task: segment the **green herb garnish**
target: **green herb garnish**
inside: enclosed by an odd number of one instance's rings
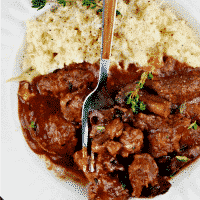
[[[122,14],[117,10],[116,9],[116,14],[117,16]]]
[[[141,101],[139,101],[139,97],[138,93],[134,99],[133,99],[131,95],[133,93],[131,92],[129,93],[130,95],[127,101],[127,104],[131,104],[132,111],[137,114],[139,110],[145,111],[144,110],[146,109],[146,105]]]
[[[93,9],[98,8],[97,13],[98,15],[98,13],[102,13],[103,11],[103,7],[99,5],[98,5],[97,1],[98,0],[83,0],[82,2],[82,6],[86,6],[91,9]],[[39,11],[41,9],[46,5],[47,1],[48,0],[32,0],[31,3],[32,3],[32,7],[34,8],[38,8]],[[68,0],[57,0],[57,3],[63,6],[64,8],[67,4],[67,2],[71,5],[76,1]],[[121,15],[121,14],[119,10],[116,10],[116,16]],[[51,12],[56,12],[54,11],[58,8],[56,8]],[[98,1],[99,3],[101,0]]]
[[[190,159],[185,156],[176,156],[177,160],[184,162],[186,162]]]
[[[197,130],[198,125],[196,124],[196,120],[195,122],[191,124],[188,128],[189,129],[194,128],[192,129]]]
[[[32,128],[36,128],[35,124],[32,120],[30,127]]]
[[[66,0],[57,0],[58,3],[62,5],[63,5],[64,8],[66,5]]]
[[[183,113],[186,108],[186,102],[182,104],[181,103],[180,110],[179,108],[181,115]]]
[[[137,114],[138,112],[138,110],[142,110],[142,111],[146,109],[146,105],[143,102],[139,101],[139,96],[138,94],[139,90],[143,88],[146,80],[148,77],[153,78],[153,76],[151,72],[150,73],[148,72],[143,72],[141,76],[141,80],[138,82],[137,83],[136,89],[135,91],[131,91],[126,94],[126,96],[129,96],[127,102],[125,103],[133,105],[131,107],[133,112]],[[152,70],[153,72],[153,69]]]
[[[153,77],[152,73],[149,73],[148,75],[148,79],[152,79]]]
[[[45,0],[34,0],[30,1],[32,2],[32,7],[34,8],[38,8],[39,11],[41,9],[46,5],[47,1]]]
[[[100,130],[101,131],[105,129],[105,127],[103,126],[97,126],[97,130]]]
[[[99,9],[98,8],[97,13],[102,13],[103,11],[102,7],[101,9]]]
[[[83,1],[82,5],[85,6],[87,6],[91,8],[92,9],[96,8],[97,5],[95,1],[93,0],[83,0]]]
[[[122,187],[124,191],[125,190],[126,184],[122,183]]]

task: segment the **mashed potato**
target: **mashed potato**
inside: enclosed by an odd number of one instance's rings
[[[200,67],[200,46],[197,45],[196,37],[193,30],[186,25],[185,21],[176,19],[178,18],[167,9],[163,10],[154,0],[131,0],[128,5],[124,0],[118,0],[117,7],[121,14],[116,17],[114,28],[114,32],[110,59],[112,65],[117,64],[120,68],[119,62],[123,60],[126,69],[130,63],[134,63],[139,66],[144,67],[149,65],[150,59],[156,56],[159,65],[162,63],[163,54],[170,55],[182,62],[185,62],[194,67]],[[63,67],[72,63],[81,63],[84,61],[92,63],[99,62],[100,58],[101,42],[101,34],[102,21],[100,16],[96,15],[96,10],[88,8],[78,1],[72,5],[64,7],[60,7],[54,12],[48,11],[36,19],[27,21],[27,28],[26,41],[27,45],[22,68],[25,71],[31,68],[35,70],[40,74],[46,74],[55,69]]]

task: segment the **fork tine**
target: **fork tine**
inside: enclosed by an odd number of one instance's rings
[[[95,171],[95,166],[94,168],[95,163],[94,154],[91,150],[91,156],[90,167],[90,171],[93,172]]]

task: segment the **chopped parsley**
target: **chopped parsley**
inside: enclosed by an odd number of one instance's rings
[[[58,0],[56,1],[64,7],[66,6],[66,0]]]
[[[32,120],[30,127],[32,128],[36,128],[36,126],[34,122]]]
[[[96,4],[95,0],[83,0],[82,6],[87,6],[91,8],[92,9],[96,8],[97,6],[97,2]]]
[[[122,14],[117,10],[116,9],[116,14],[117,16]]]
[[[179,108],[181,115],[183,113],[186,108],[186,102],[182,104],[181,103],[180,110]]]
[[[122,183],[122,187],[124,191],[125,190],[126,184]]]
[[[101,131],[105,129],[105,127],[103,126],[97,126],[97,130],[100,130]]]
[[[195,122],[191,124],[188,128],[189,129],[194,128],[192,129],[197,130],[198,125],[196,124],[196,120]]]
[[[185,156],[176,156],[177,160],[184,162],[186,162],[190,159]]]

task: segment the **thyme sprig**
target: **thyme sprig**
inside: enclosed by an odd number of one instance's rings
[[[144,101],[139,101],[139,93],[138,95],[139,90],[143,88],[146,80],[148,77],[148,79],[152,79],[153,77],[152,72],[143,72],[141,76],[141,78],[139,82],[137,84],[135,91],[131,91],[126,94],[126,96],[129,96],[127,102],[125,103],[130,104],[131,104],[132,111],[137,114],[139,110],[143,110],[142,111],[146,109],[146,105],[142,102]],[[154,70],[152,67],[152,71]]]

